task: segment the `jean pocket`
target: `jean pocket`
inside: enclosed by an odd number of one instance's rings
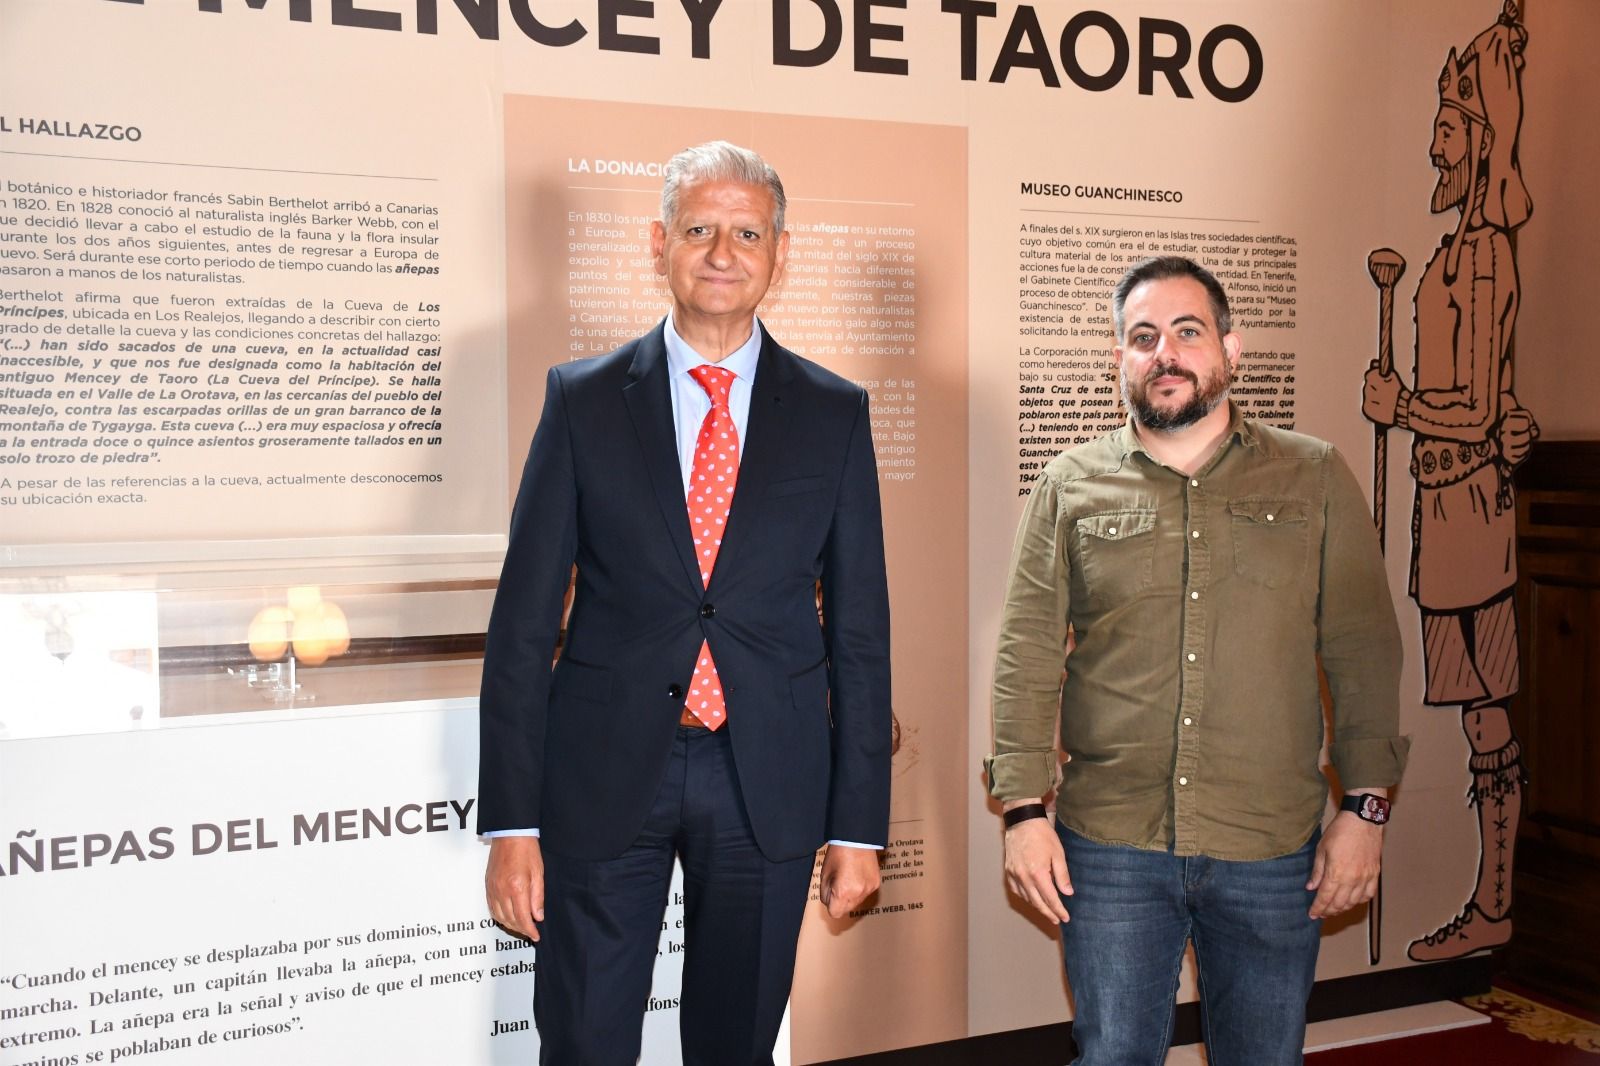
[[[1309,536],[1309,502],[1301,498],[1253,496],[1229,501],[1235,571],[1243,577],[1270,588],[1282,588],[1297,580],[1305,566]]]
[[[1080,517],[1074,524],[1075,562],[1091,602],[1106,605],[1118,604],[1145,590],[1151,584],[1156,533],[1156,517],[1154,509],[1131,509]]]

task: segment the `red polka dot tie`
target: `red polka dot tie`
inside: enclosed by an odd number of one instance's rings
[[[725,368],[702,364],[688,371],[709,396],[712,403],[699,431],[687,497],[688,514],[702,582],[708,585],[719,551],[737,479],[739,459],[738,433],[728,404],[734,374]],[[703,641],[688,692],[686,708],[709,729],[716,730],[726,722],[726,707],[719,675],[707,643]]]

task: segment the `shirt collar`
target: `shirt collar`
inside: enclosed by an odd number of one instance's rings
[[[697,352],[677,333],[670,312],[665,321],[664,340],[670,372],[675,375],[688,373],[690,369],[702,365],[715,365],[729,370],[735,377],[748,383],[753,383],[763,338],[763,328],[758,320],[753,320],[750,339],[718,363],[712,363]]]

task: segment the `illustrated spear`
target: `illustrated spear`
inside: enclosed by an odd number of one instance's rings
[[[1403,257],[1392,249],[1384,248],[1371,252],[1367,264],[1370,277],[1380,290],[1378,367],[1382,375],[1392,374],[1393,358],[1392,322],[1394,290],[1406,267]],[[1377,425],[1374,429],[1374,517],[1381,549],[1386,545],[1386,510],[1387,426]]]
[[[1393,372],[1393,300],[1395,288],[1406,267],[1404,258],[1393,249],[1383,248],[1373,251],[1368,258],[1367,265],[1370,277],[1379,290],[1379,343],[1378,366],[1380,373],[1386,376]],[[1373,512],[1381,552],[1386,549],[1387,426],[1374,425],[1374,442]],[[1367,916],[1369,964],[1375,965],[1379,962],[1381,950],[1382,895],[1382,874],[1380,869],[1373,898],[1370,902]]]

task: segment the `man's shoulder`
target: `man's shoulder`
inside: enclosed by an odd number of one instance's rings
[[[1298,459],[1316,461],[1324,461],[1336,453],[1333,445],[1326,441],[1310,435],[1245,418],[1243,424],[1247,432],[1252,435],[1256,449],[1263,458],[1274,459]]]
[[[868,392],[863,386],[823,366],[788,349],[769,335],[770,353],[781,373],[807,388],[857,403]]]
[[[575,359],[552,367],[551,372],[560,379],[565,388],[569,388],[623,381],[631,374],[643,347],[651,343],[652,333],[635,338],[605,354]]]

